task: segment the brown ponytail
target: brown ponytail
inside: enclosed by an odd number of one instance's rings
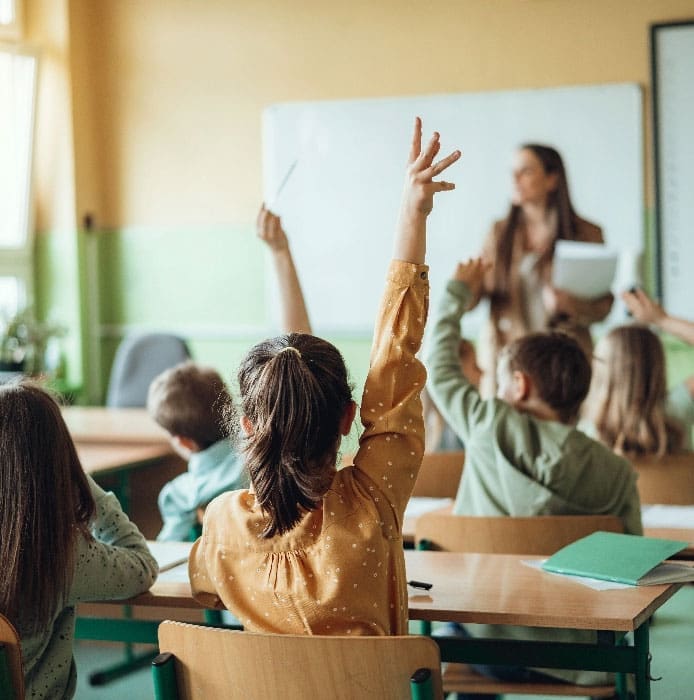
[[[253,433],[244,439],[243,448],[249,473],[258,503],[270,518],[262,536],[269,538],[293,529],[305,511],[316,508],[328,489],[333,478],[340,433],[340,422],[352,398],[344,361],[339,351],[331,343],[311,335],[294,333],[266,340],[253,347],[241,364],[238,375],[242,411],[253,426]]]

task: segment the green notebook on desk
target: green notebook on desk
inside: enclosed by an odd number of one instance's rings
[[[694,567],[681,564],[662,563],[669,557],[688,546],[686,542],[598,531],[566,546],[557,552],[542,565],[543,569],[554,573],[605,580],[634,585],[650,585],[694,580]]]

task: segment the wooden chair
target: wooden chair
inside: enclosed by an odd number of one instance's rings
[[[415,528],[415,541],[418,548],[436,549],[445,551],[537,555],[551,555],[564,546],[595,531],[623,532],[623,526],[619,517],[610,515],[566,516],[495,517],[461,516],[437,512],[431,512],[418,517]]]
[[[4,615],[0,614],[0,697],[7,700],[20,700],[24,698],[24,678],[19,637],[14,627]]]
[[[637,485],[641,502],[647,504],[694,505],[694,452],[685,452],[666,456],[658,460],[651,458],[631,461],[639,475]]]
[[[424,454],[421,467],[413,489],[412,497],[418,497],[455,498],[461,478],[465,456],[465,451],[450,451],[432,452]]]
[[[420,516],[416,522],[415,539],[418,547],[448,551],[529,555],[550,555],[569,543],[598,530],[623,532],[623,525],[618,517],[610,515],[568,516],[496,517],[460,516],[433,512]],[[444,692],[483,693],[494,695],[514,694],[531,695],[535,694],[569,696],[612,697],[615,693],[615,685],[581,686],[559,682],[555,683],[522,683],[498,681],[483,676],[466,664],[448,664],[443,675]]]
[[[159,627],[159,645],[162,653],[152,664],[156,700],[191,700],[215,698],[242,698],[246,700],[299,700],[328,697],[345,700],[358,697],[400,700],[407,697],[442,699],[439,649],[435,642],[427,637],[409,636],[383,637],[352,637],[264,634],[223,630],[165,620]]]
[[[465,455],[465,451],[445,451],[424,453],[421,467],[411,496],[415,497],[455,498],[461,478]],[[345,454],[342,458],[342,466],[348,466],[353,464],[354,454]]]

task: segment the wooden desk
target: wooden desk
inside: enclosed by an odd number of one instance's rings
[[[690,528],[672,528],[650,527],[644,527],[644,535],[651,537],[685,541],[690,543],[686,548],[675,554],[672,558],[690,560],[694,559],[694,529]]]
[[[175,454],[171,446],[168,433],[151,419],[145,409],[122,409],[99,407],[63,407],[62,413],[76,446],[79,457],[86,472],[92,475],[104,487],[115,492],[123,508],[147,536],[154,537],[161,527],[161,521],[156,503],[158,495],[164,484],[185,470],[185,462]],[[133,480],[138,481],[137,486],[133,489]]]
[[[62,414],[75,443],[114,443],[158,445],[169,445],[169,438],[168,433],[150,417],[145,409],[133,408],[120,409],[101,407],[63,407]]]
[[[505,640],[438,638],[443,660],[482,663],[511,663],[530,666],[621,671],[635,674],[638,699],[650,698],[648,671],[649,636],[647,622],[654,612],[680,588],[681,584],[641,587],[608,591],[596,591],[576,583],[523,565],[518,556],[416,551],[406,551],[407,578],[433,583],[432,589],[426,593],[410,588],[409,615],[411,620],[470,622],[593,630],[599,633],[597,644],[552,643]],[[192,598],[184,564],[163,574],[151,590],[127,601],[129,605],[153,608],[200,608]],[[156,642],[156,623],[149,621],[121,621],[110,631],[100,630],[109,622],[79,618],[77,625],[77,637]],[[634,647],[615,646],[615,634],[634,631]],[[139,632],[132,626],[142,623]]]
[[[157,445],[137,444],[131,445],[116,443],[75,443],[80,461],[85,472],[94,476],[104,475],[122,470],[131,470],[157,461],[172,454],[172,449],[167,445]]]

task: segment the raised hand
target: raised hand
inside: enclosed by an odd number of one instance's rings
[[[436,192],[454,190],[455,186],[452,182],[433,180],[460,157],[460,151],[456,150],[444,158],[434,163],[434,159],[440,150],[439,135],[436,131],[422,151],[422,127],[421,120],[418,116],[415,121],[402,200],[394,254],[396,258],[419,264],[424,262],[426,243],[426,219],[433,207],[433,197]]]
[[[275,252],[284,251],[289,250],[289,245],[287,237],[282,227],[280,218],[267,209],[263,203],[259,211],[256,222],[256,228],[258,237],[262,240]]]
[[[635,288],[622,294],[622,298],[634,318],[641,323],[658,325],[666,315],[664,309],[655,301],[648,296],[644,291],[639,288]]]
[[[445,181],[434,181],[434,177],[438,176],[460,157],[461,153],[457,150],[435,163],[433,161],[440,149],[440,136],[438,132],[434,132],[424,150],[422,150],[422,126],[421,119],[416,117],[408,163],[407,173],[403,198],[403,208],[426,215],[430,213],[433,207],[433,197],[436,192],[454,190],[455,184]]]
[[[481,257],[477,257],[458,263],[452,279],[465,283],[472,294],[472,298],[476,299],[480,294],[485,273],[490,264],[484,261]]]

